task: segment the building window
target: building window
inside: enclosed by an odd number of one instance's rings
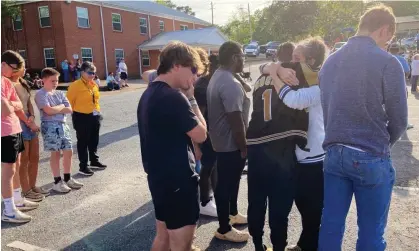
[[[90,26],[89,20],[88,9],[86,8],[80,7],[76,7],[77,15],[78,27],[83,28],[89,28]]]
[[[92,48],[81,48],[81,56],[82,62],[88,61],[93,62],[93,57]]]
[[[145,18],[140,18],[140,33],[143,34],[147,34],[148,25],[147,24],[147,19]]]
[[[55,57],[55,53],[54,48],[44,48],[44,52],[45,64],[46,67],[56,67]]]
[[[150,58],[149,51],[141,51],[142,66],[150,66]]]
[[[13,30],[15,31],[19,31],[23,29],[22,19],[21,15],[16,16],[13,20]]]
[[[188,26],[186,25],[180,25],[180,30],[188,30]]]
[[[159,23],[159,27],[161,32],[165,31],[164,30],[164,21],[160,20]]]
[[[49,11],[49,7],[47,6],[40,6],[42,7],[38,7],[40,23],[40,27],[42,28],[46,27],[50,27],[51,25],[50,15]]]
[[[124,58],[124,50],[122,49],[115,49],[115,58],[117,63],[121,61],[120,60]]]
[[[113,30],[116,31],[122,31],[121,15],[116,13],[112,13],[112,20]]]

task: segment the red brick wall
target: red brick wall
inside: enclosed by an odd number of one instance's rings
[[[63,50],[65,50],[65,42],[58,39],[62,34],[63,27],[61,21],[61,15],[60,2],[38,2],[36,3],[31,3],[21,6],[22,10],[23,30],[16,32],[18,39],[18,49],[22,50],[26,50],[28,61],[28,67],[33,68],[41,69],[45,67],[44,54],[43,48],[54,48],[56,56],[56,65],[59,65],[58,57]],[[48,6],[49,8],[51,23],[51,27],[41,28],[39,19],[38,10],[38,6]]]
[[[97,72],[100,78],[105,77],[105,66],[101,26],[100,17],[100,7],[95,5],[86,4],[78,2],[72,2],[70,5],[64,2],[60,2],[62,10],[62,17],[64,29],[64,36],[63,40],[65,41],[66,47],[65,53],[59,58],[60,62],[66,59],[74,61],[73,54],[77,54],[81,60],[81,48],[91,48],[92,50],[93,62],[97,68]],[[80,28],[78,27],[76,7],[81,7],[89,9],[88,10],[90,28]]]
[[[57,68],[60,68],[60,63],[65,59],[73,60],[72,55],[77,53],[81,59],[81,47],[92,48],[93,54],[93,61],[97,68],[98,74],[101,78],[105,78],[105,53],[103,49],[102,29],[100,15],[100,7],[97,5],[83,3],[74,1],[69,4],[61,1],[45,1],[41,2],[30,3],[22,5],[23,30],[15,32],[18,39],[18,49],[25,49],[28,57],[28,67],[40,69],[45,67],[44,53],[43,48],[55,48],[56,64]],[[114,72],[116,68],[115,49],[124,49],[124,57],[127,64],[130,77],[140,77],[140,71],[138,46],[149,39],[149,31],[145,34],[140,34],[140,17],[148,19],[147,15],[115,9],[103,7],[103,22],[106,41],[106,53],[109,72]],[[150,16],[149,27],[152,37],[160,33],[159,24],[159,19],[165,22],[165,31],[173,31],[173,22],[175,25],[175,30],[180,30],[180,24],[188,25],[188,29],[193,29],[193,23],[183,22],[171,19],[153,16]],[[38,6],[49,6],[51,22],[51,27],[44,28],[40,28],[40,24],[38,12]],[[79,28],[77,22],[77,16],[76,7],[83,7],[88,9],[90,26],[89,28]],[[121,15],[122,23],[122,32],[113,31],[112,24],[112,13],[117,13]],[[157,67],[159,51],[150,51],[151,67],[143,67],[143,70]],[[200,28],[205,26],[195,24],[195,28]],[[4,46],[4,39],[2,39],[2,46]]]
[[[150,16],[150,22],[152,37],[153,37],[161,32],[160,31],[159,20],[164,21],[164,30],[165,32],[174,31],[173,26],[173,19],[164,18],[155,16]]]

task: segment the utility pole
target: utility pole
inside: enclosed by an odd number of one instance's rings
[[[252,30],[251,17],[250,8],[250,4],[248,1],[248,14],[249,22],[250,36],[252,42],[253,39],[253,34]]]
[[[213,2],[211,2],[211,7],[212,21],[212,25],[214,25],[214,9]]]

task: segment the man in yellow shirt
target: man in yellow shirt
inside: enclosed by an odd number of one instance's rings
[[[100,95],[98,87],[93,80],[96,74],[96,68],[92,62],[84,62],[81,67],[81,78],[72,83],[68,88],[67,97],[73,109],[72,119],[73,121],[73,126],[76,131],[78,157],[80,162],[79,167],[79,173],[88,176],[90,176],[94,174],[88,165],[88,161],[90,158],[90,167],[102,169],[108,167],[100,162],[97,153],[97,149],[99,141],[99,133],[102,117],[100,111],[100,107],[99,103]]]

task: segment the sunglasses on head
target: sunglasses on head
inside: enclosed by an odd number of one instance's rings
[[[6,63],[11,69],[12,67],[13,72],[17,72],[21,70],[21,68],[12,66],[11,64],[7,63]]]

